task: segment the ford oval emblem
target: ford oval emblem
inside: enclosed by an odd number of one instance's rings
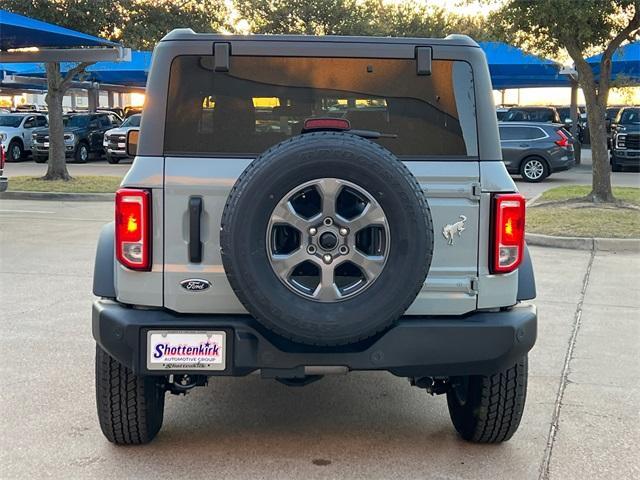
[[[186,279],[182,281],[181,280],[180,284],[185,290],[194,292],[206,290],[212,286],[211,282],[203,279]]]

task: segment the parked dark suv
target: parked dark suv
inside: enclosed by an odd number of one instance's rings
[[[515,121],[535,122],[548,123],[561,123],[560,115],[555,107],[511,107],[504,117],[502,121],[512,122]]]
[[[611,166],[613,171],[620,171],[625,167],[636,167],[640,166],[640,107],[627,107],[621,109],[618,113],[611,127],[612,144],[611,153]]]
[[[103,138],[106,131],[119,125],[120,121],[119,117],[112,113],[92,113],[90,114],[73,114],[64,116],[64,139],[66,156],[74,158],[76,162],[85,163],[91,154],[101,155],[103,151]],[[47,161],[49,148],[49,128],[42,128],[34,131],[32,135],[32,150],[34,160],[38,163],[43,163]]]
[[[554,172],[570,169],[575,165],[573,142],[571,134],[558,124],[551,124],[524,122],[499,122],[499,128],[503,160],[510,173],[520,174],[525,181],[532,182],[540,182]]]

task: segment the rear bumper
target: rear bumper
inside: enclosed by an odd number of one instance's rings
[[[566,171],[572,168],[576,165],[575,157],[572,151],[569,154],[560,158],[553,160],[550,167],[552,172]]]
[[[386,370],[400,376],[444,376],[494,373],[512,365],[533,347],[537,332],[537,314],[534,305],[521,304],[507,311],[495,312],[480,312],[460,317],[403,317],[392,327],[378,335],[358,344],[341,347],[317,347],[295,344],[266,330],[250,316],[234,315],[180,315],[164,310],[142,310],[130,308],[111,300],[98,300],[93,303],[92,328],[94,339],[106,352],[138,374],[166,375],[168,373],[146,370],[146,331],[150,329],[209,330],[222,330],[227,332],[227,370],[201,374],[243,376],[260,369],[263,375],[275,377],[299,376],[306,366],[339,366],[354,370]]]

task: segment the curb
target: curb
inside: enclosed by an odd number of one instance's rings
[[[51,192],[10,191],[0,193],[0,199],[25,200],[38,200],[61,201],[101,201],[108,202],[113,201],[115,197],[115,193],[73,193]]]
[[[640,252],[640,239],[635,238],[629,239],[605,238],[571,237],[562,237],[538,234],[530,233],[525,233],[525,239],[528,245],[558,248],[584,250],[607,251],[623,251]]]

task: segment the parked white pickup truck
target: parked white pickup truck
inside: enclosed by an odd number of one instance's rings
[[[48,127],[48,121],[46,116],[42,114],[22,113],[10,113],[0,115],[0,142],[6,154],[6,161],[19,161],[31,150],[32,138],[32,133],[35,128]]]

